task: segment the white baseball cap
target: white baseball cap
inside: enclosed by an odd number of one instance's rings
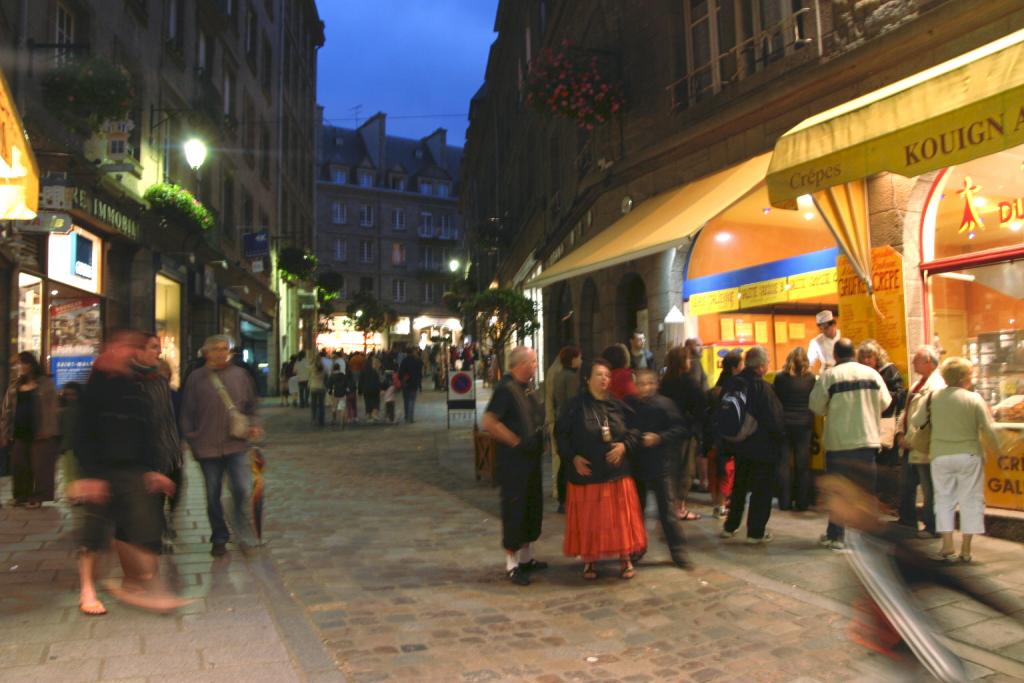
[[[824,310],[816,314],[816,324],[820,326],[827,324],[835,320],[834,316],[831,310]]]

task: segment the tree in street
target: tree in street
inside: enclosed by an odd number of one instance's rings
[[[531,335],[539,326],[534,303],[521,293],[510,289],[497,288],[484,290],[469,297],[462,304],[463,313],[468,317],[475,318],[481,334],[491,342],[492,348],[497,355],[499,367],[504,367],[504,355],[507,344]]]
[[[348,316],[354,329],[363,333],[364,342],[364,352],[367,348],[369,337],[376,332],[385,332],[397,319],[397,315],[394,310],[386,306],[369,292],[361,291],[354,295],[346,310]]]

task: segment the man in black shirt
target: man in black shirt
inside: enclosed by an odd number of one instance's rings
[[[534,560],[530,544],[538,539],[541,532],[543,507],[541,456],[543,449],[543,411],[530,385],[537,368],[537,359],[534,350],[519,346],[509,355],[509,370],[495,389],[484,415],[482,425],[497,445],[497,474],[500,485],[503,543],[506,553],[506,574],[511,581],[519,585],[529,585],[529,571],[547,568],[547,563]]]

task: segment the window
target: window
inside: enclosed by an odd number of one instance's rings
[[[439,216],[440,224],[440,237],[443,239],[453,239],[454,235],[451,224],[451,214],[443,214]]]
[[[365,227],[372,227],[374,224],[374,214],[373,207],[367,204],[362,204],[360,210],[360,226]]]
[[[234,241],[236,237],[235,212],[235,186],[233,174],[229,171],[225,171],[223,179],[222,221],[223,234],[230,240]]]
[[[373,259],[373,241],[365,239],[360,241],[360,262],[365,263],[371,263]]]
[[[372,171],[360,170],[358,176],[358,182],[361,187],[374,187],[374,174]]]
[[[200,29],[198,34],[197,43],[197,53],[196,64],[199,71],[198,75],[203,78],[209,79],[212,73],[214,43],[206,32]]]
[[[400,242],[394,242],[392,245],[392,265],[399,266],[404,266],[406,263],[406,245]]]
[[[235,77],[231,70],[225,68],[223,76],[223,112],[226,117],[234,117],[235,113],[235,95],[234,91]]]
[[[256,145],[257,125],[254,107],[251,99],[248,95],[244,95],[244,110],[242,130],[243,130],[243,153],[247,163],[251,168],[255,166],[256,154]]]
[[[346,184],[347,180],[347,170],[342,167],[331,166],[331,181],[336,184]]]
[[[435,258],[435,253],[433,247],[424,247],[421,252],[421,267],[425,270],[435,270],[438,264]]]
[[[168,0],[166,5],[168,14],[167,15],[168,22],[167,27],[167,43],[175,49],[181,52],[184,42],[184,31],[185,13],[182,4],[183,0]]]
[[[334,260],[338,262],[343,262],[347,261],[347,243],[343,238],[338,238],[335,240],[334,251]]]
[[[423,303],[431,304],[435,302],[435,287],[434,283],[430,282],[423,283]]]
[[[75,19],[74,15],[63,2],[59,2],[57,5],[54,43],[59,46],[66,45],[72,45],[75,41]],[[67,48],[57,47],[55,51],[55,59],[57,66],[61,66],[67,62],[72,56],[72,50]]]
[[[404,176],[400,176],[396,175],[391,177],[391,189],[398,191],[405,191],[406,187],[406,181]]]
[[[339,281],[340,286],[339,290],[338,297],[345,300],[348,296],[347,289],[347,281],[343,276]]]
[[[406,226],[405,215],[405,210],[401,208],[393,208],[391,214],[391,226],[393,230],[404,231]]]
[[[331,205],[331,215],[332,223],[337,224],[343,224],[347,222],[347,206],[339,201],[333,201]]]
[[[260,165],[260,172],[262,180],[269,183],[270,179],[271,155],[271,138],[269,130],[265,124],[261,126],[260,141],[261,156]]]
[[[243,189],[242,213],[243,229],[248,232],[255,231],[254,220],[254,208],[252,198],[249,192]]]
[[[396,302],[406,302],[406,283],[404,279],[395,279],[392,281],[393,299]]]
[[[441,197],[448,197],[450,192],[450,187],[448,183],[445,182],[441,182],[436,185],[437,195]]]
[[[431,195],[433,192],[433,187],[431,183],[427,181],[419,181],[419,190],[421,194],[427,195]]]
[[[374,290],[372,277],[361,277],[359,282],[361,283],[359,288],[361,292],[368,292],[372,293]]]
[[[423,237],[434,237],[433,218],[431,212],[420,212],[419,231],[419,235]]]
[[[269,95],[272,89],[273,77],[273,56],[272,45],[269,38],[264,34],[262,38],[262,63],[260,72],[261,78],[261,85],[264,92]]]
[[[250,5],[248,11],[244,43],[247,56],[254,61],[257,55],[258,17],[254,7]]]

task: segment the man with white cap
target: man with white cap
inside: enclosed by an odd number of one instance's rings
[[[816,324],[821,333],[810,341],[808,349],[808,359],[811,369],[816,373],[835,366],[835,362],[833,350],[836,342],[841,336],[834,316],[831,310],[823,310],[816,315]]]

